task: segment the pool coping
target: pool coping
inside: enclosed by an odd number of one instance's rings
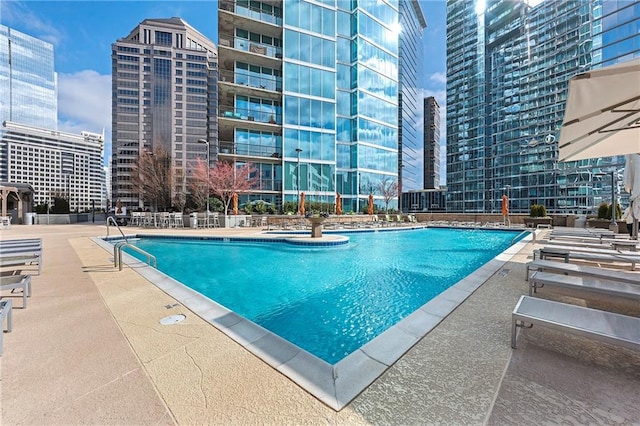
[[[523,238],[396,324],[337,363],[332,365],[260,326],[238,315],[212,300],[185,286],[162,272],[123,252],[122,261],[174,299],[212,325],[332,409],[339,411],[355,398],[451,313],[526,245],[534,238],[530,233]],[[253,237],[216,237],[191,235],[188,239],[229,240],[260,240],[264,241],[287,240],[288,236],[259,238]],[[94,242],[107,251],[113,252],[114,248],[106,239],[95,237]],[[126,237],[147,236],[163,238],[157,235],[135,234]]]

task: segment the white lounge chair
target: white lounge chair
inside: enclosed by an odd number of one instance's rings
[[[0,267],[12,266],[29,265],[38,264],[38,274],[41,274],[42,270],[42,258],[41,254],[35,253],[8,253],[10,254],[0,256]]]
[[[27,298],[31,296],[31,275],[13,275],[11,276],[4,276],[0,277],[0,290],[11,290],[22,289],[23,309],[26,309],[27,305]]]
[[[563,248],[556,248],[548,246],[534,252],[534,261],[537,253],[540,259],[557,258],[561,258],[568,263],[572,260],[584,260],[594,262],[617,263],[629,264],[634,271],[636,263],[640,263],[640,253],[636,253],[630,254],[630,252],[607,251],[587,252],[570,250]]]
[[[12,332],[12,300],[0,300],[0,324],[4,324],[6,318],[7,326],[7,332]],[[4,326],[0,331],[0,355],[2,355],[3,349],[3,344]]]
[[[623,297],[629,299],[640,299],[640,285],[596,277],[580,276],[568,276],[568,275],[537,271],[532,274],[529,280],[529,296],[533,295],[538,289],[547,286],[551,286],[568,289],[580,290],[612,296]]]
[[[577,276],[589,276],[613,279],[619,281],[635,284],[640,284],[640,273],[630,272],[602,267],[577,264],[566,263],[555,261],[537,259],[526,264],[526,274],[525,281],[529,280],[531,270],[538,271],[549,271]]]
[[[512,348],[517,349],[517,334],[518,328],[530,328],[534,325],[542,325],[556,330],[594,339],[599,341],[632,349],[640,350],[640,318],[623,315],[594,309],[526,296],[521,296],[512,314],[512,327],[511,344]]]

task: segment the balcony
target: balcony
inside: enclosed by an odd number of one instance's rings
[[[219,149],[218,156],[221,157],[229,156],[227,157],[235,156],[252,157],[257,159],[261,162],[275,162],[280,163],[282,156],[282,148],[274,146],[258,145],[238,143],[234,143],[233,141],[218,141]]]
[[[271,45],[234,36],[233,34],[221,33],[219,36],[219,46],[221,49],[226,48],[230,48],[247,54],[245,61],[251,63],[255,63],[259,65],[266,65],[262,63],[258,63],[256,57],[266,58],[270,60],[276,60],[280,62],[282,58],[282,47]]]
[[[226,119],[243,120],[251,123],[275,125],[282,125],[281,117],[272,111],[262,111],[249,109],[236,108],[232,106],[219,105],[219,118]]]
[[[245,86],[252,88],[275,92],[282,93],[282,78],[280,77],[263,75],[250,74],[247,70],[238,71],[220,70],[219,77],[220,82],[229,83]]]

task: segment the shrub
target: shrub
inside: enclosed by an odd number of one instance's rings
[[[616,219],[620,219],[621,217],[621,209],[619,204],[617,202],[616,205]],[[608,205],[605,219],[611,219],[612,215],[611,214],[611,205]]]
[[[546,217],[547,215],[546,207],[544,205],[538,204],[532,204],[530,208],[530,217]]]
[[[607,203],[604,202],[599,205],[598,209],[597,214],[598,219],[604,219],[611,218],[611,213],[610,215],[609,207]]]

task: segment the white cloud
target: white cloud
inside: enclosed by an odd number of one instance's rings
[[[51,43],[55,46],[59,46],[64,37],[63,33],[51,23],[44,20],[38,15],[30,10],[29,2],[17,1],[0,1],[0,15],[4,24],[10,27],[19,22],[22,27],[27,29],[27,33],[40,39]]]
[[[100,134],[105,129],[105,157],[111,154],[111,75],[102,75],[92,70],[84,70],[73,74],[58,74],[58,122],[59,130],[77,134],[84,130]]]
[[[441,84],[446,84],[446,76],[445,74],[440,72],[436,72],[428,76],[428,80]]]

